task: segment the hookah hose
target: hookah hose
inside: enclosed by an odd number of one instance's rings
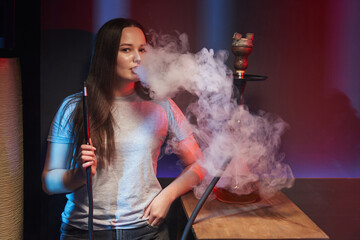
[[[185,227],[181,240],[186,240],[186,238],[197,215],[204,204],[206,200],[217,183],[220,179],[221,178],[221,174],[218,175],[220,176],[215,176],[210,183],[201,197],[194,209]],[[232,158],[228,158],[223,164],[220,170],[221,170],[221,173],[225,170],[228,164],[230,163],[231,159]]]
[[[93,201],[92,186],[91,171],[90,173],[91,167],[92,166],[88,167],[87,167],[86,171],[87,187],[88,196],[89,204],[88,225],[88,228],[89,240],[93,240]],[[83,111],[84,127],[84,131],[85,141],[88,146],[90,144],[89,139],[89,118],[87,110],[87,103],[86,101],[87,97],[87,93],[86,82],[84,82],[83,99]]]

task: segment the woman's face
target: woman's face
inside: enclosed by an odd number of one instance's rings
[[[117,57],[116,70],[117,77],[123,82],[136,82],[140,80],[137,75],[133,70],[139,66],[142,56],[145,51],[146,40],[144,34],[140,28],[136,27],[127,27],[122,30],[122,35],[120,41],[119,49]]]

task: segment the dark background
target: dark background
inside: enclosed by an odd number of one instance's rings
[[[360,47],[357,41],[360,36],[360,2],[355,0],[338,1],[334,0],[271,0],[183,1],[146,1],[75,0],[11,1],[5,0],[0,4],[3,14],[1,33],[5,35],[6,49],[13,49],[12,54],[20,58],[23,91],[25,196],[24,235],[26,239],[47,239],[57,235],[63,195],[46,197],[41,188],[41,174],[46,146],[46,138],[49,126],[58,106],[64,97],[81,89],[81,83],[86,77],[94,34],[103,23],[114,17],[130,17],[138,20],[148,29],[169,33],[175,30],[189,34],[191,52],[198,52],[201,48],[226,49],[230,51],[232,34],[236,31],[242,33],[255,32],[254,49],[249,58],[249,73],[269,76],[266,81],[248,84],[245,94],[245,103],[254,111],[261,109],[281,116],[291,126],[283,137],[282,151],[286,154],[285,161],[290,165],[296,178],[360,178],[360,97],[359,60]],[[175,177],[179,171],[176,157],[170,156],[159,161],[159,177]],[[187,105],[179,96],[176,101],[183,109]],[[233,57],[230,52],[228,66],[232,68]]]
[[[277,114],[290,124],[290,129],[283,137],[283,150],[286,154],[286,160],[291,166],[296,177],[360,177],[360,95],[359,70],[356,57],[360,50],[360,46],[355,41],[360,35],[360,18],[355,9],[359,7],[359,2],[354,0],[338,1],[321,0],[313,1],[288,1],[284,0],[266,1],[257,0],[253,1],[165,1],[148,1],[144,0],[128,1],[42,0],[41,5],[40,105],[41,115],[41,140],[46,139],[49,125],[58,105],[64,97],[81,89],[81,83],[86,77],[94,34],[105,21],[115,17],[130,17],[138,20],[148,29],[153,29],[159,32],[168,33],[175,31],[188,33],[190,44],[190,51],[196,53],[204,47],[216,50],[223,49],[230,51],[233,32],[241,33],[254,32],[254,49],[249,58],[247,73],[269,76],[265,82],[249,83],[245,93],[246,104],[254,111],[261,110]],[[161,168],[159,172],[160,176],[174,176],[171,171]],[[179,96],[175,101],[184,109],[187,103]],[[234,57],[231,52],[227,65],[232,69]]]

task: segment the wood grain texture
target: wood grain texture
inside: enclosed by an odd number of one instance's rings
[[[18,58],[0,58],[0,239],[5,239],[18,240],[23,239],[23,205],[24,197],[23,188],[24,182],[23,141],[22,100],[21,89],[20,64]]]
[[[214,200],[206,202],[195,220],[193,227],[193,231],[197,239],[330,239],[327,235],[303,212],[290,200],[282,193],[278,192],[275,196],[268,200],[263,199],[258,202],[250,204],[230,204]],[[182,197],[181,201],[188,219],[198,201],[194,196],[192,191]]]

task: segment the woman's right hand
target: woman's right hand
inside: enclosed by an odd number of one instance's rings
[[[97,158],[95,152],[96,148],[92,145],[92,143],[91,139],[89,139],[90,145],[85,144],[81,145],[81,148],[78,157],[78,161],[81,165],[81,167],[85,174],[86,176],[86,169],[89,167],[91,167],[91,174],[93,177],[96,173],[97,163]]]
[[[46,155],[46,159],[42,175],[43,188],[45,192],[49,194],[66,193],[72,192],[85,184],[86,184],[86,168],[91,166],[91,173],[93,177],[96,174],[97,160],[95,153],[96,148],[92,146],[91,139],[90,141],[90,145],[81,145],[79,153],[76,159],[78,167],[73,169],[71,167],[69,170],[69,156],[72,156],[73,146],[72,144],[66,144],[49,142],[47,151]]]

